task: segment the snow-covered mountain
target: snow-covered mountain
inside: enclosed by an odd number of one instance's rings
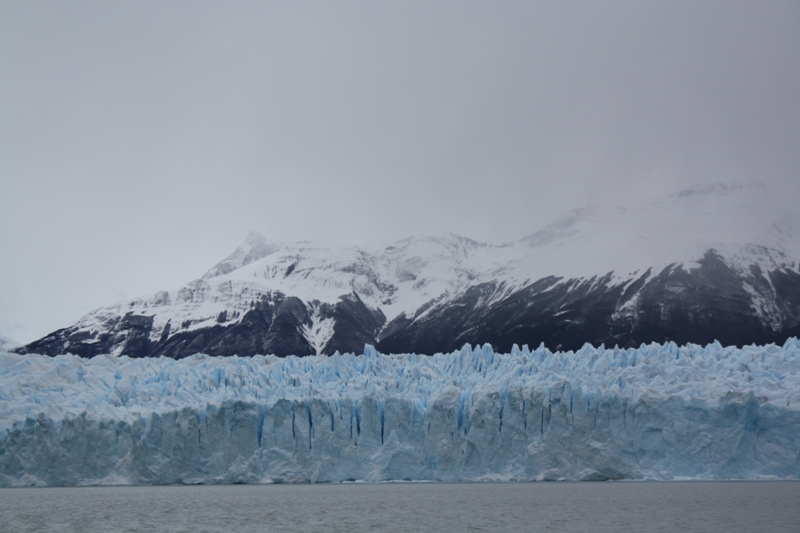
[[[519,241],[498,245],[482,243],[452,234],[410,237],[380,250],[342,243],[300,242],[283,246],[253,232],[240,247],[200,278],[182,288],[111,305],[89,313],[77,323],[16,350],[22,353],[95,355],[105,353],[181,358],[199,352],[215,355],[306,354],[360,351],[367,342],[386,352],[446,353],[467,344],[490,343],[498,350],[509,350],[514,343],[536,345],[542,342],[554,349],[576,349],[585,343],[632,346],[647,342],[707,343],[717,339],[725,345],[778,342],[800,334],[800,215],[781,212],[764,187],[756,183],[691,188],[665,198],[626,208],[588,207],[576,210]]]

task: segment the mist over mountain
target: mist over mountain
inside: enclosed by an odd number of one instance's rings
[[[625,207],[596,206],[576,209],[521,240],[502,244],[483,243],[453,234],[410,237],[380,249],[342,243],[305,241],[282,245],[254,232],[232,253],[185,287],[92,310],[75,324],[15,350],[20,353],[73,354],[88,357],[104,353],[181,358],[200,352],[212,355],[304,355],[359,351],[368,343],[387,353],[446,353],[467,344],[491,343],[497,350],[508,351],[513,344],[545,345],[556,350],[576,349],[586,343],[634,347],[646,342],[706,343],[718,340],[725,345],[778,342],[800,334],[800,215],[781,211],[763,184],[749,183],[690,188],[649,202]]]
[[[7,337],[0,335],[0,351],[5,351],[13,349],[19,346],[19,343]]]

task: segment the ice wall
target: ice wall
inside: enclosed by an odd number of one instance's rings
[[[420,480],[680,479],[800,478],[800,341],[791,338],[784,346],[744,347],[652,345],[626,350],[585,347],[577,352],[553,353],[543,347],[496,355],[488,345],[435,356],[378,354],[369,345],[363,354],[280,359],[272,356],[217,358],[199,355],[182,360],[99,356],[89,360],[76,357],[0,354],[0,486],[121,484],[308,482]]]

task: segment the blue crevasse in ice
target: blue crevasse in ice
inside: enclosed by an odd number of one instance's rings
[[[199,355],[180,360],[99,356],[89,360],[76,357],[0,354],[0,486],[49,485],[422,480],[661,479],[747,479],[800,477],[800,342],[792,338],[782,346],[723,347],[716,343],[707,346],[643,345],[637,350],[586,346],[574,353],[514,347],[510,354],[497,354],[487,345],[439,355],[381,355],[368,345],[364,354],[282,358],[271,356],[217,358]]]

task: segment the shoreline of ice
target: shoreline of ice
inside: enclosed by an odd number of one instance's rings
[[[626,350],[585,347],[575,352],[551,352],[543,346],[496,355],[489,345],[431,356],[411,354],[382,355],[367,345],[364,354],[281,358],[267,356],[221,358],[197,355],[181,360],[99,356],[89,360],[76,357],[0,354],[0,486],[380,481],[502,481],[624,479],[800,479],[800,340],[790,339],[782,345],[736,347],[654,344]]]

